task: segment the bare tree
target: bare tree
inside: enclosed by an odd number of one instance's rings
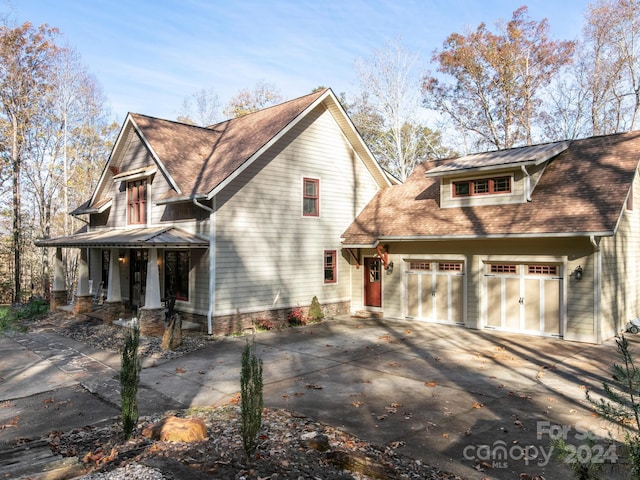
[[[14,253],[14,289],[12,297],[14,301],[21,299],[22,284],[21,279],[21,257],[23,245],[21,239],[21,181],[26,131],[38,111],[38,101],[50,88],[49,80],[52,60],[58,49],[55,44],[58,31],[45,25],[35,28],[28,22],[21,26],[13,28],[6,26],[0,26],[0,107],[8,126],[7,132],[11,139],[5,143],[9,146],[12,183],[12,238]]]
[[[102,93],[95,80],[87,71],[78,54],[71,47],[59,50],[52,65],[48,93],[40,99],[40,114],[34,118],[31,127],[27,132],[24,169],[26,194],[31,201],[31,229],[38,238],[50,238],[52,233],[68,235],[75,230],[74,221],[68,214],[72,204],[77,205],[77,196],[88,197],[98,173],[97,168],[108,154],[104,144],[109,145],[112,135],[102,136],[107,123]],[[76,251],[65,250],[63,258],[68,285],[72,285],[75,277]],[[49,249],[42,249],[41,273],[42,291],[48,293],[49,269]],[[100,157],[90,154],[96,150],[100,151]]]
[[[282,102],[284,98],[279,90],[272,84],[262,81],[258,81],[253,90],[243,89],[234,97],[230,99],[224,110],[224,114],[228,117],[233,118],[239,117]]]
[[[465,35],[454,33],[447,38],[441,51],[436,51],[432,58],[441,76],[426,75],[422,84],[426,106],[446,115],[457,128],[473,134],[477,147],[509,148],[519,144],[531,144],[534,140],[534,131],[538,121],[537,114],[544,89],[561,70],[570,63],[575,43],[567,41],[554,41],[549,38],[549,27],[546,18],[539,22],[529,19],[527,7],[521,7],[514,12],[511,21],[497,23],[497,33],[490,32],[483,22],[476,30]]]
[[[218,122],[221,117],[221,103],[217,94],[213,89],[204,89],[204,88],[194,92],[184,99],[181,112],[178,117],[178,121],[185,123],[193,124],[201,126],[209,126]]]
[[[407,49],[397,39],[387,43],[383,49],[376,50],[371,58],[356,60],[355,67],[359,80],[361,93],[348,109],[351,117],[371,149],[383,166],[404,182],[417,163],[437,155],[440,144],[433,144],[434,137],[431,130],[424,126],[420,118],[421,111],[420,100],[420,79],[416,69],[419,58],[418,54]]]
[[[637,128],[639,124],[640,105],[640,4],[635,0],[599,0],[588,6],[585,17],[584,44],[581,53],[581,59],[588,71],[583,88],[588,92],[590,103],[591,126],[593,134],[605,134]]]

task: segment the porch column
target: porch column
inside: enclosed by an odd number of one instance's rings
[[[150,248],[148,252],[147,275],[145,289],[145,303],[139,312],[139,319],[141,332],[143,335],[162,336],[164,329],[164,310],[161,304],[158,259],[158,255],[157,248]]]
[[[76,296],[74,304],[74,314],[90,312],[92,309],[92,298],[89,286],[89,280],[87,256],[87,248],[81,248],[78,269],[78,278]]]
[[[120,278],[119,255],[119,249],[110,249],[109,274],[107,294],[106,302],[122,302]]]
[[[57,246],[54,262],[54,274],[53,287],[50,302],[50,309],[54,311],[57,307],[67,305],[67,291],[65,287],[65,281],[63,264],[62,259],[62,249]]]
[[[147,274],[145,292],[145,303],[144,307],[153,309],[162,307],[161,301],[158,260],[158,253],[156,248],[150,248],[148,255]]]

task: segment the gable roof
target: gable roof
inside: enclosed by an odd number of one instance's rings
[[[119,160],[126,150],[129,136],[132,130],[138,134],[149,150],[157,165],[173,188],[158,203],[189,200],[195,198],[211,198],[311,111],[320,105],[330,111],[346,137],[372,173],[379,185],[388,186],[390,181],[375,159],[330,89],[325,89],[296,99],[249,114],[213,125],[205,128],[134,113],[128,115],[116,143],[109,162],[105,167],[97,188],[85,209],[93,208],[95,203],[102,201],[99,197],[102,186],[114,178],[114,174],[109,165]],[[76,213],[88,213],[77,209]]]
[[[560,153],[550,159],[529,203],[440,208],[440,177],[427,176],[425,172],[432,171],[433,165],[424,163],[417,167],[404,184],[381,190],[343,234],[344,247],[363,247],[376,245],[378,241],[405,240],[428,240],[551,236],[614,235],[640,159],[640,131],[575,140]],[[446,170],[447,165],[455,164],[460,159],[451,159],[440,162],[441,171]]]

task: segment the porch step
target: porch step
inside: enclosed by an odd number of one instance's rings
[[[353,316],[353,317],[366,319],[367,318],[374,318],[379,319],[384,317],[384,313],[380,311],[379,311],[357,310]]]

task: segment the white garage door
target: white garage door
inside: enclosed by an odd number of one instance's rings
[[[552,336],[561,336],[561,294],[562,278],[560,274],[561,265],[550,264],[485,263],[485,292],[486,326],[490,328]]]
[[[464,271],[462,262],[449,262],[425,260],[413,260],[408,262],[407,269],[407,317],[411,318],[438,322],[459,324],[464,322]]]

